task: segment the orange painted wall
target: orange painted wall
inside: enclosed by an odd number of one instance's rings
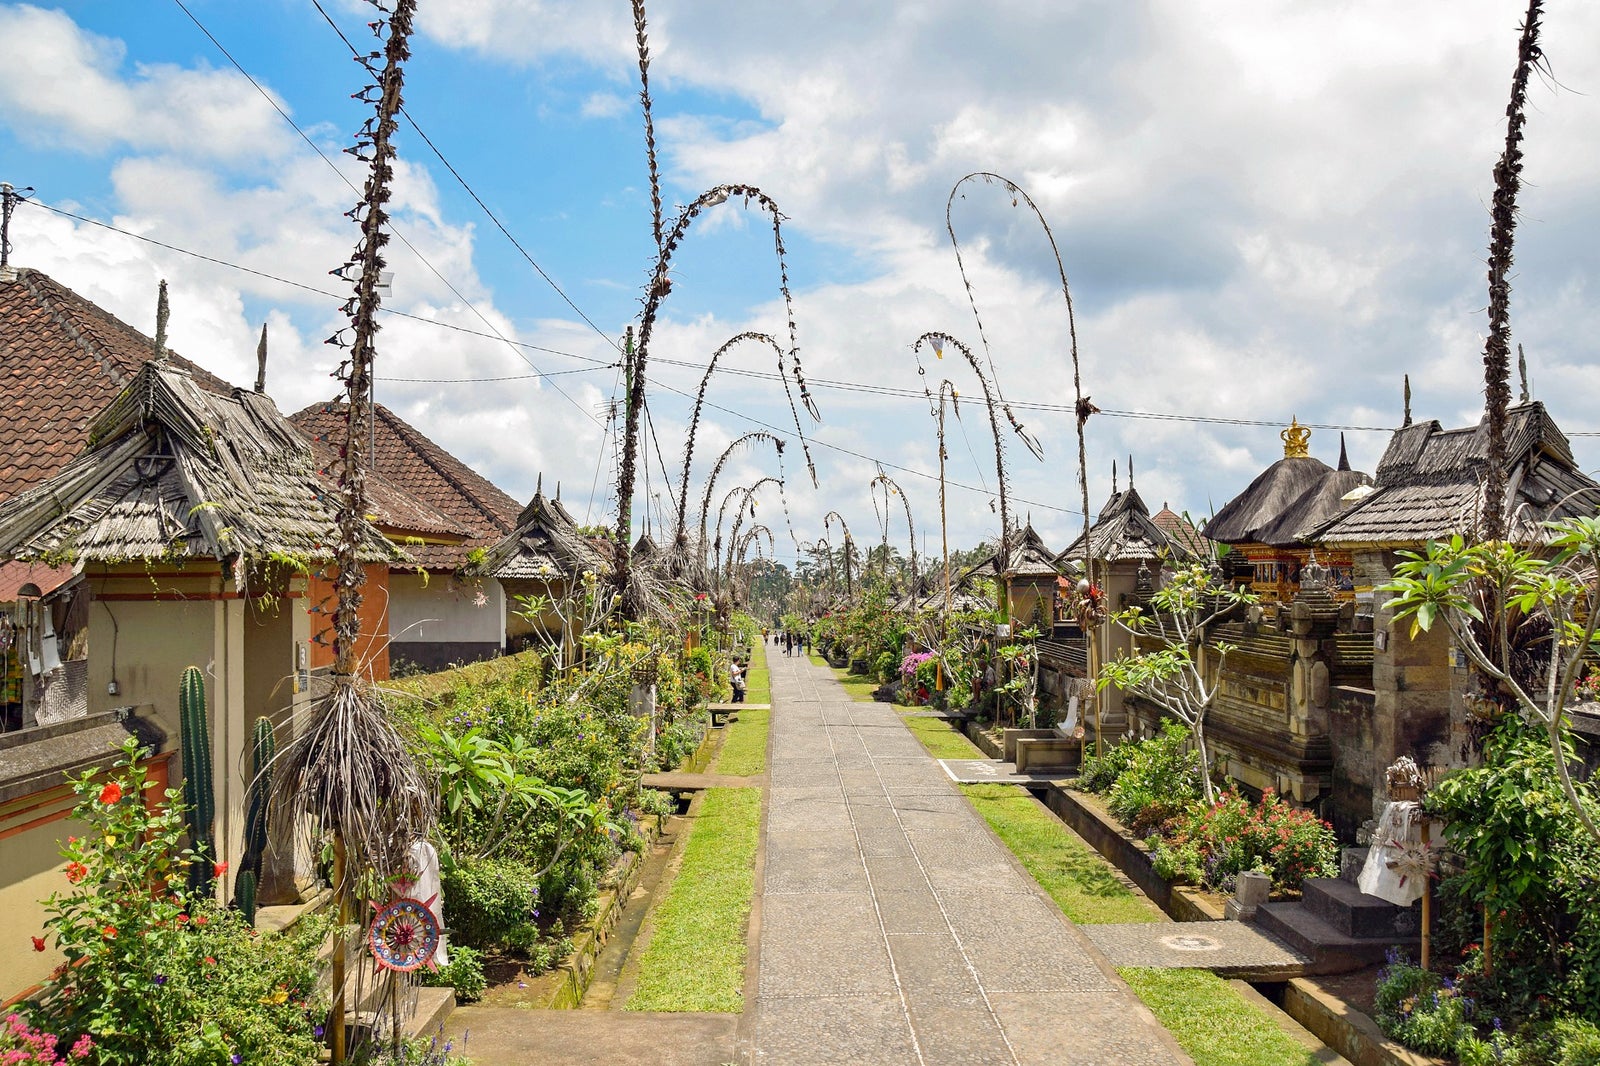
[[[362,675],[380,681],[389,679],[388,629],[389,573],[387,563],[366,564],[366,583],[361,587],[362,603],[359,610],[360,632],[356,650]],[[331,568],[327,574],[315,573],[311,578],[308,598],[312,608],[321,608],[311,615],[312,642],[310,652],[310,666],[315,669],[333,666],[332,622],[337,596]]]

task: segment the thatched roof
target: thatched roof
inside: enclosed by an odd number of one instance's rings
[[[107,562],[160,558],[261,559],[274,554],[303,559],[331,559],[337,539],[335,503],[317,477],[310,447],[265,395],[237,389],[225,397],[202,388],[189,373],[169,364],[148,363],[90,426],[90,450],[49,480],[0,505],[0,554],[19,559],[66,558]],[[404,555],[368,527],[366,556],[371,559],[404,559]]]
[[[599,574],[609,572],[608,562],[579,531],[571,516],[560,502],[546,497],[541,488],[519,515],[517,528],[487,551],[486,560],[475,570],[500,579],[538,579],[591,572]]]
[[[1302,531],[1306,539],[1338,547],[1407,546],[1477,529],[1482,510],[1488,439],[1486,424],[1448,430],[1432,419],[1396,430],[1377,469],[1375,490],[1342,513]],[[1506,432],[1508,461],[1506,505],[1509,539],[1526,545],[1543,540],[1543,522],[1579,515],[1592,515],[1600,504],[1600,485],[1577,469],[1568,440],[1539,401],[1515,406],[1508,411]]]
[[[1339,467],[1335,469],[1309,455],[1287,455],[1270,466],[1241,493],[1216,512],[1201,532],[1212,541],[1233,545],[1255,543],[1278,547],[1300,546],[1304,532],[1336,517],[1345,505],[1341,498],[1358,487],[1372,482],[1366,474],[1350,469],[1342,440]]]
[[[1035,578],[1059,576],[1062,572],[1056,560],[1058,555],[1045,544],[1030,522],[1014,536],[1008,539],[1008,559],[1004,572],[1015,578]],[[995,553],[969,569],[963,577],[973,576],[994,577],[999,553],[998,548]]]
[[[1192,548],[1170,536],[1154,519],[1136,489],[1130,488],[1112,494],[1089,531],[1091,556],[1096,560],[1109,563],[1163,559],[1186,560],[1193,556]],[[1055,558],[1059,567],[1076,569],[1083,557],[1083,534]]]

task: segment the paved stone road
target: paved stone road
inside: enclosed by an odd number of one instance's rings
[[[769,653],[773,698],[770,785],[760,917],[758,986],[752,1030],[755,1063],[788,1066],[820,1064],[1031,1066],[1035,1064],[1181,1064],[1189,1061],[1081,934],[1035,885],[888,705],[853,703],[830,674],[800,657]]]

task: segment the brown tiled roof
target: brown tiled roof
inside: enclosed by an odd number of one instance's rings
[[[520,504],[381,404],[376,407],[373,493],[374,518],[389,528],[427,536],[442,535],[459,541],[455,543],[405,544],[408,553],[429,569],[456,569],[464,565],[471,550],[491,547],[517,528]],[[345,430],[345,404],[331,402],[315,404],[291,416],[291,421],[312,440],[322,466],[332,480],[338,441]]]
[[[10,497],[54,475],[85,450],[90,425],[153,354],[153,340],[42,273],[24,267],[13,282],[0,282],[0,433],[0,501]],[[219,395],[229,395],[233,386],[169,351],[168,363],[187,372],[196,385]]]

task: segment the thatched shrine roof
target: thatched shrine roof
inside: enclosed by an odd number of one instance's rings
[[[1131,486],[1125,490],[1113,493],[1089,530],[1090,553],[1093,559],[1109,563],[1163,559],[1186,560],[1194,556],[1192,546],[1175,539],[1155,521],[1136,489]],[[1059,567],[1077,569],[1083,557],[1083,535],[1079,534],[1071,545],[1055,558]]]
[[[1217,511],[1201,532],[1215,542],[1233,545],[1257,543],[1275,547],[1294,547],[1303,544],[1303,533],[1336,517],[1346,505],[1343,498],[1357,488],[1372,483],[1368,475],[1351,469],[1342,442],[1338,468],[1333,468],[1306,453],[1305,443],[1311,433],[1297,426],[1286,432],[1286,456],[1271,465],[1242,492]],[[1297,430],[1299,434],[1293,442],[1288,439]]]
[[[1003,571],[1014,578],[1042,578],[1059,576],[1062,572],[1056,560],[1058,555],[1045,544],[1029,522],[1013,537],[1009,539],[1007,564]],[[999,554],[998,549],[990,557],[971,567],[963,577],[971,576],[994,577]]]
[[[1342,513],[1304,532],[1306,539],[1337,547],[1414,546],[1455,533],[1470,533],[1478,528],[1483,506],[1488,437],[1486,424],[1447,430],[1433,419],[1396,430],[1377,469],[1375,490]],[[1539,401],[1513,406],[1508,412],[1506,432],[1508,460],[1506,503],[1508,537],[1517,543],[1534,544],[1544,540],[1543,522],[1593,513],[1600,504],[1600,485],[1577,468],[1567,439]]]
[[[90,449],[53,477],[0,505],[0,554],[17,559],[78,560],[108,563],[161,558],[264,559],[274,555],[306,560],[332,559],[337,541],[336,502],[318,478],[308,444],[265,395],[237,389],[225,397],[202,387],[189,372],[169,364],[148,362],[89,427]],[[367,526],[364,555],[371,560],[404,559],[398,550]]]
[[[608,561],[581,532],[562,504],[545,496],[541,487],[519,516],[516,529],[488,550],[486,559],[474,570],[501,579],[544,579],[590,572],[599,574],[609,572]]]

